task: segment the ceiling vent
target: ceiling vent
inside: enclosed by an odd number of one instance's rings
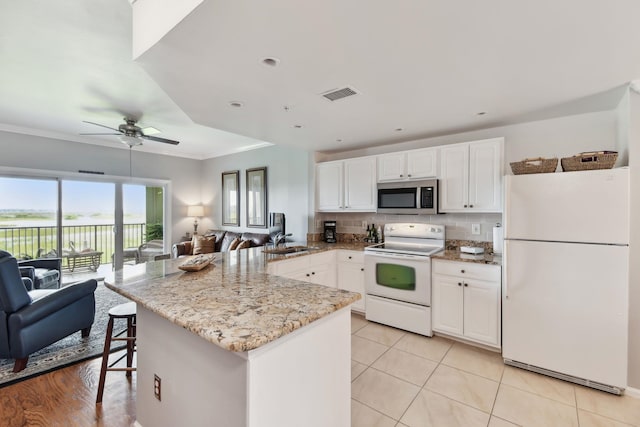
[[[331,101],[334,101],[358,94],[358,93],[354,88],[350,87],[343,87],[345,88],[336,89],[323,93],[322,96]]]

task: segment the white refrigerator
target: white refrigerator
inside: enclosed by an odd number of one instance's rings
[[[614,393],[620,393],[627,385],[629,199],[629,168],[617,169],[508,176],[505,180],[505,214],[502,304],[503,357],[508,364]]]

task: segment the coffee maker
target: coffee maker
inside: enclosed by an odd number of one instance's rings
[[[328,243],[336,243],[337,234],[336,233],[336,225],[337,225],[336,221],[324,221],[324,231],[323,235],[324,237],[324,241]]]

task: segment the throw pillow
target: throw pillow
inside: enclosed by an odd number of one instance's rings
[[[251,246],[251,240],[244,240],[240,242],[240,243],[236,248],[236,250],[244,249],[246,248],[250,248]]]
[[[206,237],[198,235],[195,235],[192,240],[193,250],[193,255],[205,254],[214,252],[215,240],[215,236]]]
[[[228,250],[231,251],[231,250],[235,250],[241,242],[241,239],[238,237],[236,237],[231,243],[229,246]]]

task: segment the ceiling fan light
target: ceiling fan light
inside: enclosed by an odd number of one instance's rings
[[[118,137],[120,141],[129,146],[130,147],[141,145],[142,145],[142,141],[138,138],[132,136],[122,135]]]

